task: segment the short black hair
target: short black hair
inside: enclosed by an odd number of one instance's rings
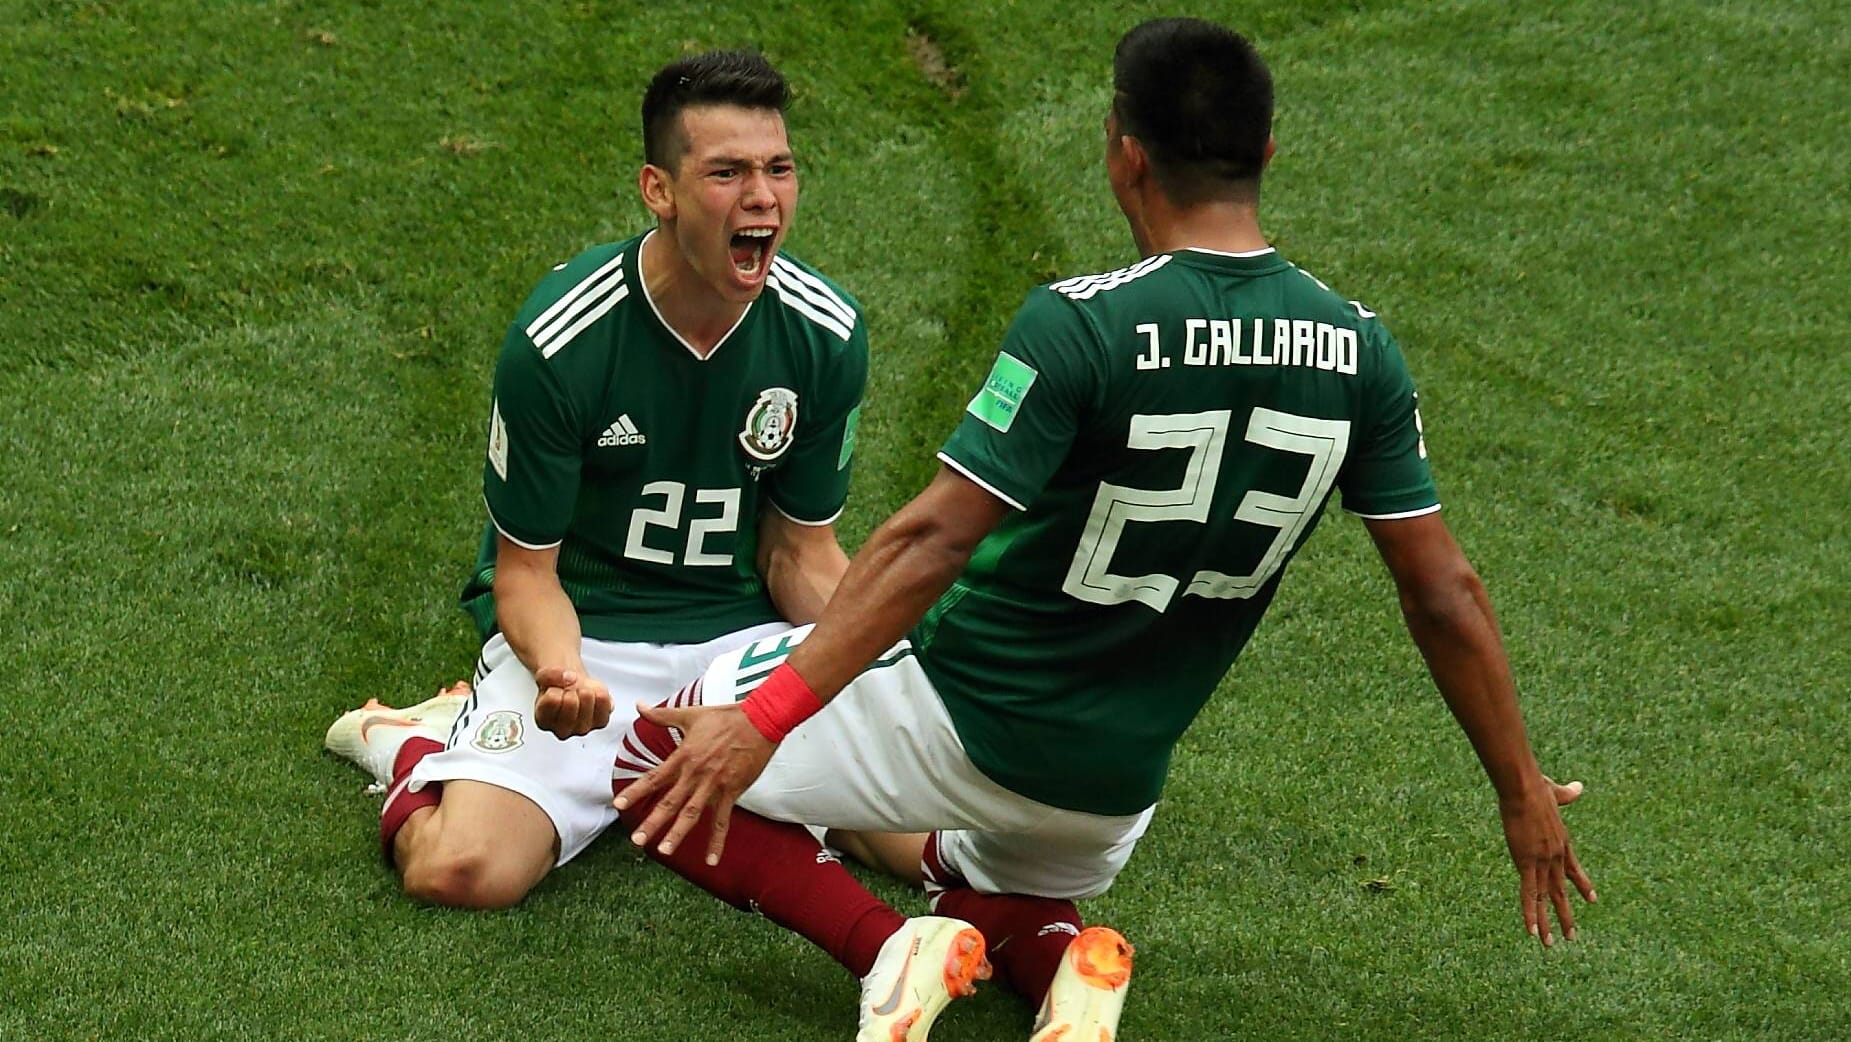
[[[644,142],[644,156],[647,163],[672,170],[687,144],[676,135],[677,119],[684,108],[722,104],[783,112],[788,102],[789,87],[783,75],[758,52],[739,50],[713,50],[674,61],[657,72],[645,92],[641,108]]]
[[[1269,70],[1249,41],[1224,26],[1194,18],[1164,18],[1142,23],[1122,36],[1115,51],[1113,108],[1119,133],[1135,137],[1151,157],[1159,186],[1175,201],[1186,205],[1219,198],[1255,199],[1271,130],[1274,94]]]

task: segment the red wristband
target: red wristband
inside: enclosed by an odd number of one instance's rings
[[[778,666],[740,705],[747,718],[762,735],[774,743],[781,742],[788,733],[823,707],[823,703],[806,682],[787,662]]]

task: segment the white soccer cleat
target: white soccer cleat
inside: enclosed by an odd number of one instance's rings
[[[1030,1042],[1114,1042],[1130,977],[1134,949],[1116,930],[1098,926],[1084,929],[1069,944],[1036,1019]]]
[[[471,694],[467,682],[459,681],[426,701],[404,709],[395,709],[372,699],[358,709],[343,714],[328,729],[324,741],[326,749],[354,763],[371,774],[380,786],[389,785],[394,762],[405,741],[414,736],[445,742],[453,725]]]
[[[991,973],[983,935],[966,921],[951,918],[929,916],[912,918],[882,946],[871,971],[861,982],[860,1019],[856,1042],[924,1042],[936,1017],[952,999],[972,995],[977,980],[989,979]]]

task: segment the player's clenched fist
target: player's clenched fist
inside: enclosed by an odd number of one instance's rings
[[[607,725],[611,717],[613,703],[608,689],[598,680],[588,675],[562,667],[543,667],[534,674],[539,690],[535,707],[535,723],[562,739],[584,735]]]

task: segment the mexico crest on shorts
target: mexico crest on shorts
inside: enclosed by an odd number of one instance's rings
[[[792,441],[797,420],[797,394],[788,388],[773,387],[761,391],[747,413],[743,428],[738,435],[739,444],[755,461],[768,462],[777,459],[787,451]]]
[[[522,745],[523,725],[521,715],[515,711],[503,710],[490,713],[478,728],[472,744],[481,751],[495,753],[510,751]]]

